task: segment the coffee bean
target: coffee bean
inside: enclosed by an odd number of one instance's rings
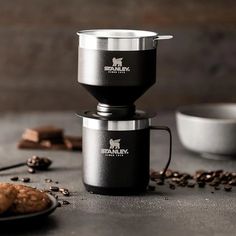
[[[198,187],[200,188],[204,188],[205,186],[205,182],[198,182]]]
[[[232,186],[236,186],[236,172],[224,172],[224,171],[220,169],[215,171],[208,171],[200,170],[196,171],[194,175],[191,175],[187,173],[176,171],[175,171],[168,169],[165,174],[165,178],[166,179],[162,178],[163,171],[154,171],[153,169],[151,173],[150,171],[150,177],[152,176],[154,181],[159,185],[164,185],[164,180],[167,179],[167,183],[175,185],[175,187],[180,186],[180,187],[184,187],[186,186],[190,188],[195,186],[197,183],[199,188],[204,188],[207,183],[210,186],[214,187],[215,190],[219,190],[221,188],[218,186],[222,184],[226,186],[224,191],[231,191],[232,187]],[[193,178],[197,182],[191,182]],[[169,181],[170,179],[170,183],[168,183]]]
[[[196,187],[195,186],[195,182],[189,182],[187,186],[187,187],[192,188]]]
[[[220,183],[221,182],[216,179],[213,180],[213,181],[208,184],[213,187],[214,187],[219,185]]]
[[[173,181],[171,182],[179,183],[180,181],[180,179],[175,177],[174,176],[171,180]]]
[[[174,172],[170,169],[167,169],[165,173],[165,177],[168,178],[172,177],[173,173]]]
[[[9,179],[12,181],[18,181],[19,177],[18,176],[14,176]]]
[[[183,187],[187,186],[188,182],[188,181],[183,180],[185,181],[180,181],[178,185],[182,187]]]
[[[224,185],[228,183],[228,181],[227,180],[223,180],[222,179],[221,184],[225,184]]]
[[[180,177],[180,173],[178,171],[174,171],[176,172],[173,172],[173,177]]]
[[[66,191],[70,191],[66,188],[59,188],[60,193],[61,192]]]
[[[176,186],[174,184],[170,183],[169,186],[170,189],[175,190],[176,188]]]
[[[32,174],[35,173],[35,169],[30,167],[28,168],[28,172]]]
[[[63,196],[70,196],[70,192],[68,191],[62,191],[61,194],[62,192]]]
[[[220,177],[220,176],[223,172],[223,170],[219,169],[221,170],[218,170],[214,171],[213,176],[214,177]]]
[[[50,179],[46,178],[45,181],[47,183],[51,183],[52,181],[52,179]]]
[[[62,203],[63,205],[67,205],[71,203],[65,200],[63,200]]]
[[[236,172],[232,172],[232,174],[231,172],[232,178],[236,178]]]
[[[151,171],[150,174],[150,179],[153,180],[160,179],[161,178],[161,174],[159,172],[155,171]]]
[[[22,178],[21,177],[21,181],[26,183],[30,182],[30,178],[26,177]]]
[[[164,185],[164,180],[162,179],[157,179],[156,182],[157,185]]]
[[[232,190],[232,186],[229,185],[225,185],[224,188],[224,190],[228,192]]]
[[[231,180],[227,183],[232,186],[236,186],[236,179],[232,179],[234,180]]]
[[[54,192],[58,192],[59,190],[60,189],[56,186],[52,186],[51,185],[50,190]]]
[[[205,174],[205,171],[201,170],[199,170],[195,172],[194,178],[197,179],[198,179]]]
[[[215,186],[214,189],[216,190],[220,190],[220,187],[219,186]]]
[[[208,182],[209,182],[213,181],[214,177],[210,174],[207,174],[205,177],[205,181]]]

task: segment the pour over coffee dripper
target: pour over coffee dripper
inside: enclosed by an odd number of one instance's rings
[[[165,126],[150,126],[150,119],[155,115],[136,110],[134,103],[143,93],[155,83],[156,79],[156,57],[157,41],[163,39],[169,39],[173,36],[159,36],[156,32],[133,30],[104,30],[87,30],[78,32],[79,40],[78,82],[88,90],[99,102],[96,111],[83,111],[79,113],[83,120],[83,181],[85,186],[88,191],[102,194],[133,194],[145,191],[149,180],[150,129],[156,129],[168,131],[170,138],[170,149],[169,158],[163,174],[169,165],[171,156],[171,133],[169,128]]]

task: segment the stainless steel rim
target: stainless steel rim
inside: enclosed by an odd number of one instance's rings
[[[79,36],[79,46],[80,48],[100,50],[117,51],[129,51],[144,50],[148,50],[156,48],[157,44],[156,40],[158,33],[150,31],[137,30],[119,29],[98,29],[94,30],[84,30],[77,33]]]
[[[110,38],[123,39],[139,38],[156,37],[158,34],[156,32],[150,31],[139,30],[121,29],[93,29],[89,30],[83,30],[78,32],[77,34],[80,35],[84,35],[93,36],[93,37],[106,39]]]
[[[118,131],[127,131],[144,129],[149,127],[151,123],[151,119],[131,120],[113,121],[115,120],[101,120],[83,117],[83,127],[96,130]]]

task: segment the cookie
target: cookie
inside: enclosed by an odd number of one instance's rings
[[[26,186],[22,185],[14,185],[17,192],[16,198],[15,198],[11,207],[10,206],[10,211],[17,214],[22,214],[33,213],[38,212],[44,210],[50,206],[51,202],[49,198],[46,193],[40,191],[31,187]]]
[[[17,193],[17,191],[12,184],[6,183],[0,183],[0,214],[1,214],[8,210],[9,208],[13,203],[16,197]]]

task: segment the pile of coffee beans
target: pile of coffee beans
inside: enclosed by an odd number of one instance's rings
[[[159,171],[151,170],[150,173],[150,180],[154,181],[157,185],[161,185],[168,184],[170,189],[174,190],[177,187],[184,187],[193,188],[196,186],[200,187],[198,188],[203,188],[207,185],[212,186],[215,190],[219,190],[223,187],[225,191],[229,192],[230,191],[231,191],[233,186],[236,186],[236,172],[228,172],[223,170],[207,171],[201,170],[197,170],[193,175],[186,173],[181,172],[168,169],[165,174],[166,175],[163,175],[163,171]],[[156,189],[155,188],[148,187],[150,191],[154,191]]]
[[[52,162],[49,158],[45,157],[40,157],[35,155],[33,156],[27,160],[27,166],[29,167],[28,172],[30,173],[34,173],[36,169],[37,170],[47,170],[52,163]]]

